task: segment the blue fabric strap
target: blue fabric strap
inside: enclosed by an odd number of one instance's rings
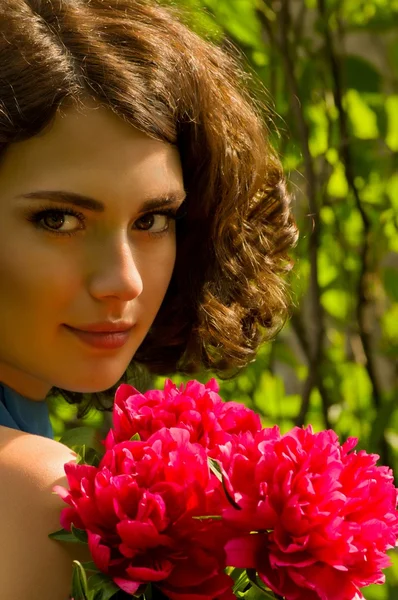
[[[22,396],[4,384],[0,383],[0,425],[29,433],[47,437],[53,439],[53,432],[49,417],[48,406],[46,401],[40,401],[30,400]]]

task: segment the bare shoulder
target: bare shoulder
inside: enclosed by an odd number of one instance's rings
[[[52,493],[53,485],[67,485],[63,464],[75,459],[75,454],[65,446],[53,440],[17,431],[0,426],[0,528],[2,539],[0,546],[0,583],[2,600],[20,600],[25,597],[31,600],[67,600],[69,594],[72,569],[72,558],[89,559],[87,554],[82,555],[81,546],[73,544],[62,544],[47,537],[49,533],[60,528],[59,519],[60,512],[66,505],[60,498]]]
[[[26,433],[5,427],[0,426],[0,468],[15,469],[15,475],[21,472],[28,471],[30,475],[39,481],[42,478],[44,478],[60,466],[62,471],[62,476],[65,476],[63,466],[68,461],[75,460],[76,454],[64,445],[51,439]],[[41,462],[32,465],[32,457]]]

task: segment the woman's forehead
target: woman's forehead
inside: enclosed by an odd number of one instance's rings
[[[43,189],[67,189],[77,185],[76,191],[90,195],[97,188],[104,196],[124,194],[126,189],[138,191],[154,197],[173,192],[184,193],[182,170],[178,150],[174,146],[149,137],[121,119],[109,109],[99,105],[91,104],[84,107],[69,106],[58,111],[51,125],[38,135],[10,146],[0,168],[0,190],[2,180],[11,178],[16,187],[37,186]]]

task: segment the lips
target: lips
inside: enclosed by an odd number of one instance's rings
[[[124,332],[130,330],[133,326],[133,324],[128,322],[123,321],[104,321],[77,327],[67,326],[73,329],[85,332],[104,333],[115,333]]]
[[[130,337],[133,325],[127,324],[96,323],[86,326],[83,328],[76,328],[66,325],[65,324],[66,329],[70,332],[82,342],[87,345],[95,348],[107,350],[114,350],[122,347],[126,344]]]

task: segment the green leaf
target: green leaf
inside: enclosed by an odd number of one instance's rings
[[[268,598],[274,600],[277,596],[270,590],[264,588],[263,584],[259,582],[255,569],[247,569],[247,575],[249,580],[252,585],[253,592],[249,599],[254,600],[264,598]]]
[[[209,7],[218,19],[216,20],[221,20],[226,31],[239,43],[245,46],[250,46],[258,49],[261,45],[261,29],[259,20],[256,15],[255,6],[251,0],[228,0],[228,2],[223,2],[219,0],[205,0],[205,4]]]
[[[381,76],[371,63],[357,56],[351,55],[346,55],[343,66],[344,70],[346,87],[355,89],[360,92],[380,92]]]
[[[294,368],[298,366],[299,362],[297,357],[292,348],[284,343],[279,343],[277,339],[273,343],[273,356],[274,360],[277,360],[284,363],[289,366]]]
[[[222,475],[221,468],[217,461],[212,458],[208,457],[208,463],[210,471],[216,476],[218,480],[222,483],[223,479]]]
[[[398,303],[394,303],[383,315],[381,321],[382,322],[383,334],[389,346],[394,343],[398,343]]]
[[[64,542],[68,542],[81,543],[87,544],[88,540],[86,531],[76,528],[72,524],[71,529],[71,533],[63,529],[53,532],[48,535],[49,538],[52,539]]]
[[[73,523],[71,526],[72,533],[79,542],[86,544],[88,543],[88,538],[87,533],[85,530],[79,529],[73,526]]]
[[[234,582],[233,592],[235,595],[239,592],[244,592],[249,584],[249,580],[245,569],[241,569],[235,568],[230,574],[235,583]]]
[[[264,600],[264,598],[271,600],[275,600],[276,596],[270,592],[265,591],[258,587],[252,585],[247,591],[243,592],[237,592],[236,595],[239,598],[243,598],[246,600]]]
[[[350,305],[350,299],[349,295],[346,291],[339,289],[330,289],[323,293],[321,297],[322,304],[329,314],[338,319],[343,320],[347,317]]]
[[[262,600],[264,599],[264,595],[258,589],[253,586],[251,586],[247,591],[243,592],[237,592],[236,595],[239,599],[240,598],[248,600]]]
[[[83,447],[92,448],[102,455],[104,452],[104,448],[100,442],[98,431],[90,427],[84,426],[70,429],[63,434],[59,441],[65,445],[72,449],[76,447]]]
[[[89,561],[81,563],[83,567],[86,571],[96,572],[100,572],[97,566],[96,565],[93,561]]]
[[[228,500],[233,507],[238,510],[241,510],[240,506],[236,502],[229,492],[225,483],[224,478],[222,474],[221,468],[217,461],[210,457],[208,457],[208,463],[210,470],[217,478],[221,482],[223,486],[224,492]]]
[[[393,302],[398,302],[398,269],[390,267],[386,267],[384,270],[383,276],[385,289],[388,295]]]
[[[80,465],[80,464],[94,466],[98,466],[101,460],[101,457],[94,448],[84,446],[73,446],[72,449],[77,455],[76,463]]]
[[[326,152],[328,147],[328,122],[325,107],[323,103],[317,104],[309,104],[307,107],[307,111],[308,117],[312,125],[311,130],[311,135],[309,141],[309,145],[312,156],[316,157]]]
[[[268,371],[264,370],[261,374],[260,378],[253,395],[255,406],[260,411],[269,418],[271,422],[278,423],[283,413],[283,405],[285,394],[284,381],[280,376],[274,375]]]
[[[196,520],[211,520],[209,519],[216,520],[222,520],[222,516],[220,515],[205,515],[201,516],[193,516],[192,518]]]
[[[359,364],[352,362],[347,362],[339,367],[339,371],[341,375],[341,395],[345,400],[346,406],[351,408],[354,411],[358,411],[362,408],[369,411],[368,403],[371,399],[372,395],[372,386],[369,377],[369,375],[364,365]]]
[[[49,538],[52,539],[64,542],[72,542],[76,543],[78,541],[71,531],[69,532],[63,529],[60,529],[60,530],[53,532],[48,535]]]
[[[390,400],[384,403],[378,412],[376,418],[372,422],[372,427],[370,432],[369,443],[369,450],[377,451],[380,446],[380,440],[382,440],[385,432],[388,426],[391,421],[392,416],[397,407],[396,404],[396,399],[393,395]]]
[[[99,600],[108,600],[113,597],[120,592],[120,588],[119,588],[114,584],[107,583],[104,587],[100,587],[100,591]]]
[[[376,171],[372,170],[368,177],[368,181],[361,191],[362,200],[368,204],[379,205],[385,201],[386,186],[386,182],[383,176],[380,171]]]
[[[391,597],[388,592],[388,585],[381,586],[380,584],[369,585],[366,589],[362,590],[366,599],[367,600],[394,600],[395,596],[391,595]]]
[[[86,461],[86,446],[84,445],[82,446],[73,446],[71,449],[75,451],[77,455],[77,464],[87,464]]]
[[[85,464],[93,466],[98,467],[101,461],[101,455],[93,448],[88,448],[87,450],[86,448],[85,459]]]
[[[386,184],[386,192],[390,200],[392,206],[394,210],[398,212],[398,173],[394,173],[390,178]]]
[[[340,198],[346,198],[348,191],[348,185],[343,164],[339,161],[335,166],[334,170],[328,181],[327,190],[328,195],[333,197]]]
[[[379,137],[379,133],[376,114],[365,101],[362,95],[361,96],[357,90],[351,89],[347,91],[345,99],[347,108],[347,111],[352,125],[353,133],[356,137],[363,140],[370,139],[376,139]]]
[[[130,439],[130,441],[141,441],[141,439],[139,434],[138,432],[134,434]]]
[[[80,562],[75,560],[73,563],[72,586],[72,596],[74,600],[90,600],[93,594],[89,594],[88,584],[86,574]]]
[[[397,152],[398,150],[398,95],[392,95],[387,98],[385,102],[385,106],[388,122],[388,132],[386,138],[386,143],[392,151]]]
[[[323,288],[331,284],[337,278],[338,274],[338,269],[334,262],[334,256],[329,252],[325,249],[320,248],[318,252],[318,271],[319,275],[318,278],[320,286]]]
[[[156,588],[151,584],[142,584],[138,589],[135,594],[131,596],[140,600],[156,600],[159,596],[160,592],[158,592]]]
[[[100,600],[108,600],[121,590],[115,583],[114,583],[110,577],[102,573],[100,573],[90,576],[88,582],[90,590],[97,590],[101,592],[101,595],[99,596]]]

